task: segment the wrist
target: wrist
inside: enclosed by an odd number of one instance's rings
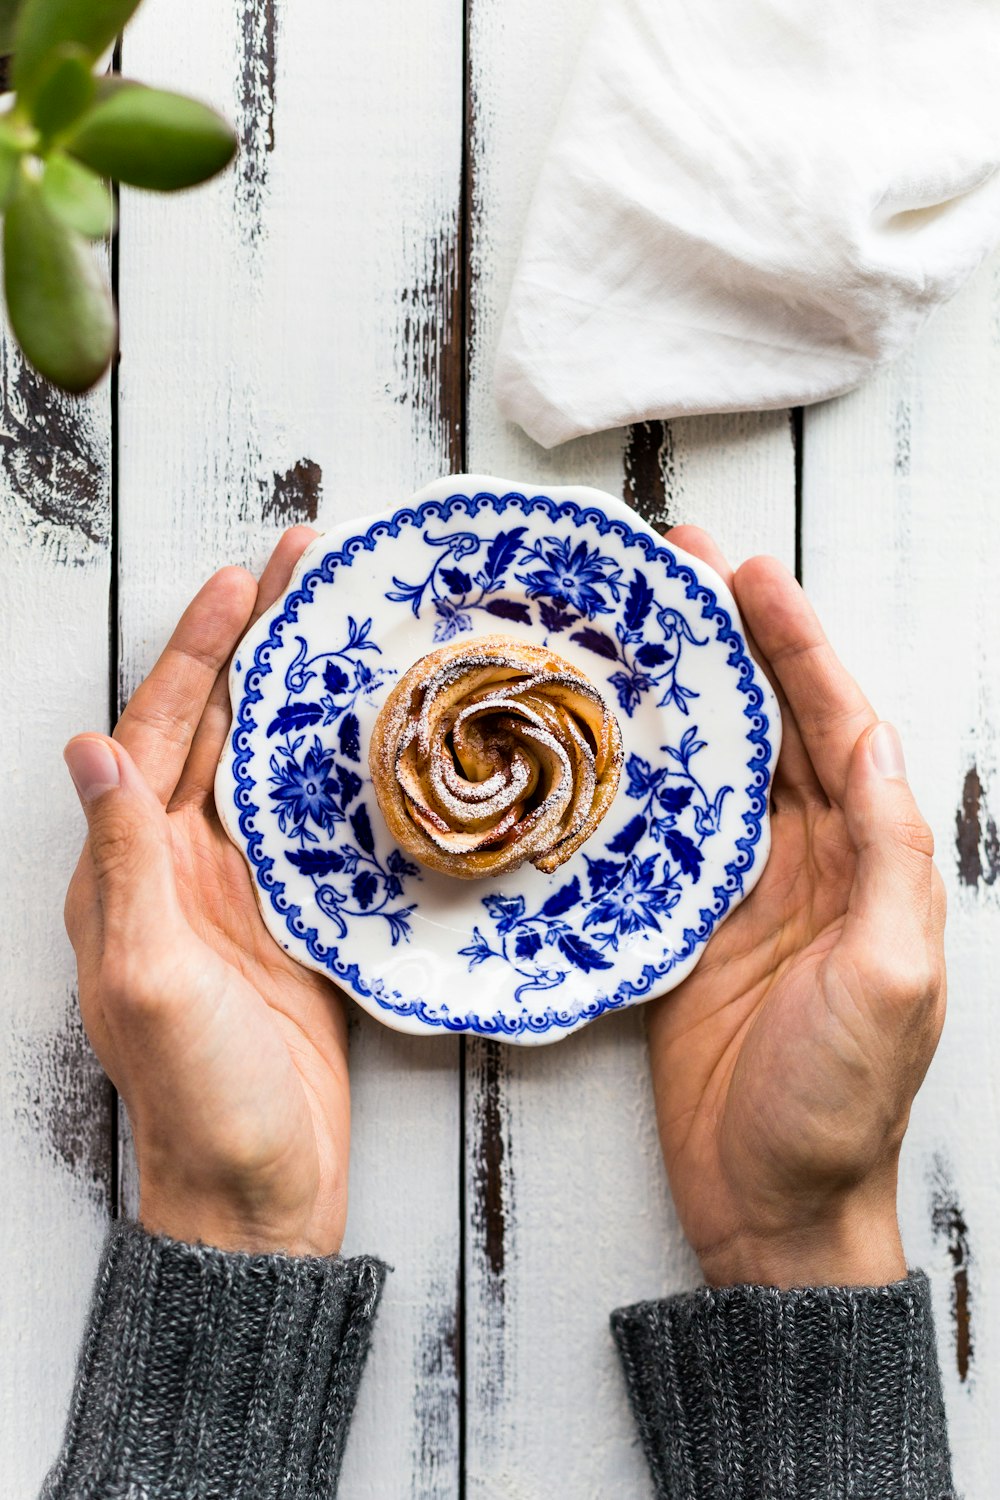
[[[890,1214],[793,1227],[768,1233],[737,1233],[725,1242],[699,1253],[699,1261],[706,1284],[711,1287],[748,1284],[772,1286],[782,1290],[810,1286],[883,1286],[906,1278],[907,1268],[895,1211]]]
[[[202,1203],[192,1196],[176,1202],[153,1191],[140,1193],[138,1221],[147,1232],[186,1244],[200,1244],[223,1251],[253,1254],[281,1254],[291,1256],[325,1257],[338,1253],[340,1246],[328,1235],[321,1240],[309,1231],[309,1226],[274,1221],[259,1213],[253,1214],[219,1202]]]

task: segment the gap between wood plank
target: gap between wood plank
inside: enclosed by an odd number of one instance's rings
[[[109,391],[110,411],[110,569],[108,615],[108,720],[110,729],[117,723],[121,706],[120,671],[119,562],[119,387],[120,332],[111,367]],[[119,1097],[117,1090],[109,1081],[110,1175],[110,1217],[113,1221],[121,1216]],[[111,185],[113,198],[114,226],[111,242],[111,288],[116,310],[119,305],[120,227],[119,211],[120,189],[114,181]],[[111,70],[113,74],[121,75],[122,39],[119,34],[113,52]]]

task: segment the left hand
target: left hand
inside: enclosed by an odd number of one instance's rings
[[[111,739],[87,733],[71,741],[65,754],[88,819],[88,837],[66,900],[66,922],[78,959],[81,1014],[96,1053],[124,1099],[133,1129],[140,1179],[140,1221],[151,1231],[232,1250],[326,1255],[339,1250],[346,1220],[349,1126],[346,1020],[341,997],[327,979],[296,964],[265,929],[246,862],[224,833],[214,806],[213,782],[231,719],[227,678],[228,659],[247,626],[281,594],[312,532],[300,527],[282,537],[258,585],[244,569],[226,568],[207,583],[185,612],[161,658],[129,703]]]

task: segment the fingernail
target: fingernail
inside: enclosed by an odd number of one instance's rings
[[[81,801],[86,804],[119,785],[120,778],[118,760],[105,741],[90,736],[70,741],[64,751],[64,758]]]
[[[871,734],[869,742],[871,754],[876,768],[883,777],[906,780],[906,767],[900,738],[894,726],[885,721],[877,725]]]

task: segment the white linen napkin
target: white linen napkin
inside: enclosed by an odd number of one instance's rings
[[[800,405],[843,392],[905,347],[932,308],[953,294],[1000,235],[1000,7],[995,0],[687,0],[602,0],[541,173],[503,326],[494,376],[499,408],[546,448],[583,433],[657,417]]]

